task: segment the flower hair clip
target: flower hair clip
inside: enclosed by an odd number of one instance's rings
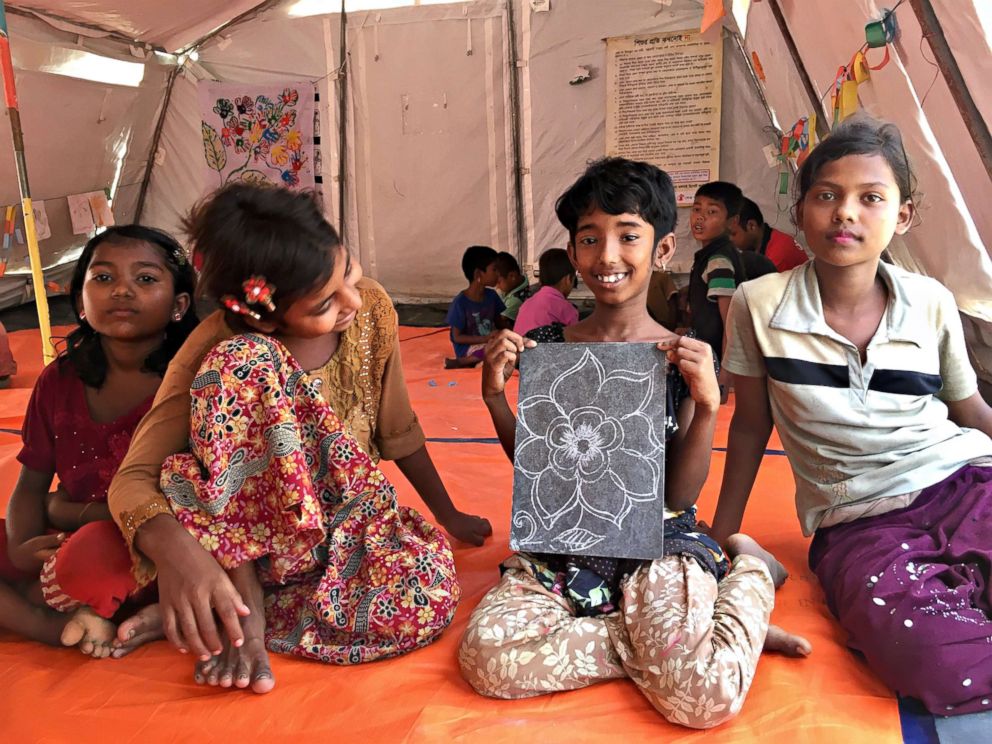
[[[245,304],[230,295],[226,295],[220,299],[224,307],[232,312],[250,317],[256,320],[261,320],[261,316],[256,312],[252,310]]]
[[[259,304],[266,308],[269,312],[275,312],[275,306],[272,297],[275,291],[276,287],[268,283],[263,276],[252,276],[242,284],[244,290],[246,302],[251,305]]]

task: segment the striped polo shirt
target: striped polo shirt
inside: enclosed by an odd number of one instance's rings
[[[855,345],[826,325],[813,261],[785,273],[768,275],[743,284],[734,295],[728,319],[729,342],[725,367],[737,376],[766,377],[771,411],[795,476],[797,510],[804,533],[809,536],[827,517],[833,512],[850,513],[877,500],[909,494],[939,482],[972,461],[992,455],[992,439],[976,429],[962,429],[949,420],[946,402],[962,400],[977,392],[977,379],[968,358],[960,319],[952,294],[936,281],[880,262],[878,272],[888,289],[888,303],[878,329],[868,346],[864,365]]]

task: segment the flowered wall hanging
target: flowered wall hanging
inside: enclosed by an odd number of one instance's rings
[[[260,85],[233,83],[202,82],[199,86],[201,125],[206,171],[206,187],[212,189],[236,181],[277,184],[292,188],[312,188],[314,184],[314,88],[310,82]]]

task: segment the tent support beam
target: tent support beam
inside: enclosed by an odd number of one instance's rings
[[[746,52],[741,36],[737,31],[728,29],[742,58],[744,65],[748,72],[751,83],[763,106],[769,121],[770,125],[776,133],[776,144],[780,144],[782,133],[777,126],[775,117],[749,57]]]
[[[134,222],[140,224],[152,173],[155,163],[155,157],[158,150],[175,83],[182,68],[178,64],[170,72],[167,80],[165,94],[148,153],[145,170],[141,184],[135,211]]]
[[[975,144],[978,154],[991,181],[992,179],[992,135],[969,90],[954,56],[948,44],[941,25],[930,0],[910,0],[910,5],[914,11],[935,58],[940,71],[957,106],[962,119]]]
[[[774,16],[782,37],[785,42],[814,112],[817,113],[816,130],[818,136],[821,140],[829,134],[826,115],[819,95],[813,85],[807,70],[799,52],[780,6],[778,0],[769,0],[769,6]]]
[[[183,48],[180,53],[188,53],[199,49],[202,45],[226,31],[232,27],[244,21],[252,18],[256,15],[272,7],[282,4],[285,0],[265,0],[250,9],[236,16],[204,36]]]
[[[347,114],[347,23],[346,0],[341,0],[340,23],[340,40],[339,73],[336,81],[338,88],[337,114],[339,128],[338,138],[338,231],[340,239],[347,245],[345,238],[345,228],[346,224],[345,211],[346,204],[347,140],[346,118]]]
[[[527,255],[527,240],[523,184],[521,134],[522,123],[519,84],[519,72],[516,45],[516,27],[514,6],[517,0],[510,0],[506,3],[507,21],[507,38],[510,93],[510,120],[512,146],[514,203],[516,214],[516,252],[519,259],[524,260]],[[524,7],[523,12],[530,12],[530,7]]]

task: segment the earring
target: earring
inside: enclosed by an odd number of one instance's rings
[[[174,322],[178,322],[182,320],[183,316],[181,312],[177,312],[173,314],[172,318]]]
[[[79,317],[81,321],[85,321],[86,319],[86,312],[81,310],[79,313]]]

